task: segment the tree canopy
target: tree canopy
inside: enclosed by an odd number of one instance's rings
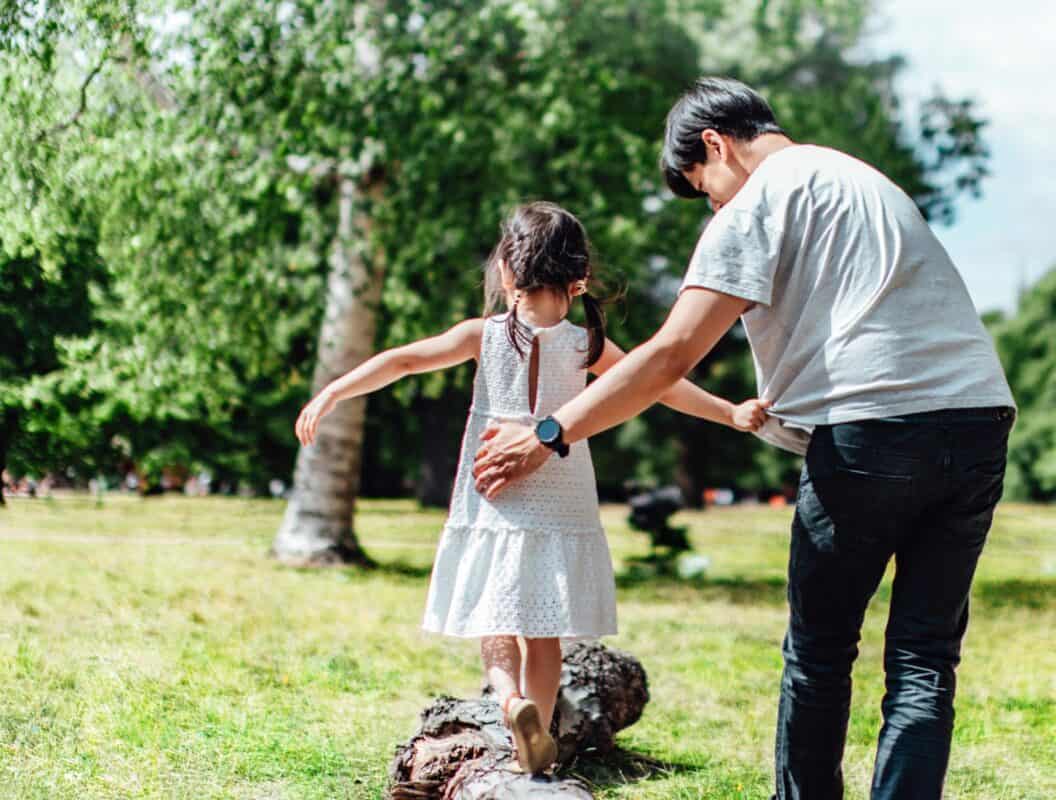
[[[599,255],[601,274],[625,294],[610,316],[612,337],[627,347],[641,342],[660,324],[707,212],[704,204],[675,201],[663,188],[656,165],[664,115],[673,100],[698,73],[730,73],[760,87],[794,138],[840,147],[887,171],[934,219],[949,219],[960,192],[978,191],[987,160],[980,117],[968,101],[935,98],[911,139],[892,85],[899,60],[868,61],[855,54],[870,10],[866,0],[647,0],[643,2],[477,0],[319,3],[308,0],[74,0],[62,3],[27,0],[5,4],[0,15],[0,83],[9,112],[0,123],[0,230],[5,291],[0,306],[24,339],[13,350],[44,353],[42,359],[4,361],[0,388],[20,469],[102,469],[127,457],[155,476],[166,463],[200,466],[261,486],[271,477],[288,475],[295,450],[291,420],[309,390],[336,216],[336,176],[375,174],[385,188],[358,201],[372,226],[355,244],[384,277],[375,347],[388,347],[431,333],[481,310],[480,265],[497,237],[499,220],[514,202],[541,197],[565,204],[583,220]],[[788,478],[794,462],[742,436],[656,410],[599,440],[596,451],[602,482],[680,477],[695,492],[706,484],[775,487]],[[419,463],[454,451],[471,374],[464,368],[415,379],[370,400],[366,487],[379,492],[418,478]],[[695,377],[712,390],[739,400],[755,392],[746,346],[735,330],[698,369]],[[47,436],[48,447],[29,446],[35,435]]]
[[[1007,319],[999,318],[992,321],[990,327],[1019,410],[1019,418],[1011,435],[1009,465],[1006,480],[1006,496],[1020,500],[1056,501],[1056,268],[1053,268],[1021,296],[1016,313]]]

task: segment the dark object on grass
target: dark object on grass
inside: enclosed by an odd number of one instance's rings
[[[512,741],[490,687],[485,687],[483,698],[474,701],[442,697],[422,712],[420,729],[408,743],[399,747],[390,769],[390,797],[394,800],[483,800],[491,798],[577,800],[593,797],[587,786],[579,780],[552,775],[534,777],[515,772]],[[558,699],[551,731],[558,743],[558,772],[588,752],[601,757],[614,749],[613,735],[638,720],[649,698],[645,671],[634,656],[593,643],[572,645],[565,656]]]
[[[669,556],[688,551],[690,547],[686,534],[687,529],[683,527],[674,527],[669,524],[669,518],[686,505],[680,489],[675,485],[632,494],[628,500],[631,511],[628,522],[632,529],[650,534],[654,555],[662,548],[666,550]]]

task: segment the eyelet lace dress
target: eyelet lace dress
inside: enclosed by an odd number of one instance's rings
[[[463,637],[514,635],[532,638],[591,638],[616,633],[616,603],[611,557],[600,521],[595,478],[587,441],[574,442],[566,459],[553,454],[536,472],[514,483],[492,501],[477,493],[471,471],[481,434],[490,422],[512,420],[532,425],[556,410],[584,389],[587,375],[582,366],[587,347],[587,331],[565,320],[549,328],[529,327],[537,342],[538,369],[534,415],[529,400],[530,348],[520,357],[507,337],[504,314],[485,320],[473,394],[449,513],[434,562],[423,627],[428,631]]]

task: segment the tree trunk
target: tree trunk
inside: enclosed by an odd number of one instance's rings
[[[441,697],[422,712],[420,729],[407,744],[399,747],[390,769],[390,797],[394,800],[489,800],[493,798],[559,798],[566,800],[592,797],[588,788],[578,780],[553,776],[529,776],[510,769],[515,764],[511,736],[502,721],[501,711],[488,686],[479,701]],[[602,758],[614,748],[614,734],[638,720],[649,698],[645,670],[633,656],[595,644],[576,644],[565,654],[558,700],[551,730],[558,743],[558,765],[563,768],[589,749]]]
[[[357,541],[353,526],[355,498],[358,492],[366,399],[358,398],[343,401],[320,423],[315,444],[298,450],[292,494],[272,547],[272,554],[284,562],[300,564],[371,563]],[[313,395],[332,380],[363,362],[373,354],[377,307],[383,279],[381,265],[369,262],[366,251],[370,223],[366,213],[356,210],[358,189],[380,190],[380,182],[358,184],[354,178],[342,175],[338,180],[339,214],[337,236],[330,260],[324,317],[320,332],[317,361],[312,384]]]

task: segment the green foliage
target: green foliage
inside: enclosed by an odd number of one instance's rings
[[[18,474],[59,467],[73,455],[68,448],[69,440],[48,435],[48,409],[28,391],[33,377],[50,373],[60,366],[56,337],[83,335],[92,328],[91,305],[88,298],[90,286],[102,276],[102,268],[92,251],[91,242],[69,241],[64,243],[60,257],[49,266],[45,264],[39,252],[29,252],[22,256],[0,257],[4,279],[0,284],[0,406],[4,410],[0,424],[0,452],[13,444],[11,452],[0,454]],[[22,435],[15,437],[15,430],[21,430]]]
[[[865,32],[873,4],[867,0],[845,0],[835,3],[820,0],[764,0],[733,6],[725,21],[718,22],[703,38],[705,58],[715,58],[709,70],[737,75],[765,92],[777,116],[792,137],[844,150],[879,168],[915,199],[926,217],[945,222],[953,221],[955,197],[964,192],[979,194],[989,153],[982,136],[985,124],[971,100],[952,100],[939,93],[925,101],[917,121],[903,119],[893,81],[904,65],[900,55],[870,60],[854,52]]]
[[[70,47],[49,49],[42,44],[4,73],[12,104],[23,106],[30,130],[0,129],[3,150],[19,168],[6,173],[5,202],[0,203],[7,252],[34,251],[56,274],[78,268],[56,253],[56,243],[75,234],[88,241],[105,274],[90,289],[93,326],[70,339],[59,325],[51,331],[62,368],[23,384],[18,402],[39,409],[39,432],[81,454],[77,465],[85,471],[105,467],[93,454],[109,448],[110,463],[130,454],[155,480],[166,458],[192,456],[189,466],[204,464],[261,483],[288,470],[290,445],[282,440],[276,459],[269,413],[293,414],[304,391],[297,386],[300,363],[289,355],[309,350],[319,317],[318,296],[326,247],[311,236],[330,227],[316,207],[312,182],[261,158],[255,145],[245,154],[235,146],[247,137],[206,138],[203,127],[171,105],[159,78],[171,49],[157,55],[166,38],[151,26],[137,24],[150,9],[120,4],[93,3],[35,7],[29,13],[53,21],[42,29]],[[94,64],[87,77],[65,79],[83,62]],[[12,39],[20,45],[43,33],[35,27]],[[170,63],[173,82],[183,73]],[[75,220],[68,210],[71,205],[82,212]],[[110,449],[116,435],[124,446]]]
[[[98,269],[79,278],[90,324],[73,331],[55,325],[50,334],[56,363],[0,380],[7,403],[36,410],[33,425],[85,471],[126,457],[155,466],[176,456],[259,484],[288,472],[295,450],[289,424],[308,391],[335,227],[334,178],[340,172],[378,189],[360,198],[366,225],[354,245],[385,275],[376,346],[388,348],[478,314],[482,303],[480,265],[497,238],[499,220],[516,201],[547,197],[581,216],[599,253],[599,274],[626,292],[612,316],[611,336],[628,348],[647,338],[662,321],[707,211],[702,204],[676,202],[662,189],[656,161],[664,114],[677,94],[700,72],[734,74],[762,87],[795,137],[846,148],[890,173],[934,216],[946,217],[957,192],[977,189],[984,152],[971,106],[936,102],[917,142],[907,139],[891,87],[897,61],[869,63],[850,57],[869,12],[864,0],[578,2],[471,0],[316,3],[312,0],[81,0],[60,4],[26,0],[2,6],[0,85],[11,113],[0,121],[0,156],[7,166],[0,181],[0,234],[6,259],[32,258],[61,286],[77,268],[63,242],[80,241]],[[710,483],[765,489],[794,477],[795,462],[743,436],[657,411],[596,443],[601,480],[680,478],[694,498]],[[454,429],[418,414],[462,414],[472,372],[464,369],[408,381],[372,400],[366,471],[414,477],[422,453],[406,442],[416,429]],[[705,387],[739,400],[754,394],[752,368],[744,340],[734,331],[696,371]]]
[[[991,322],[991,330],[1019,409],[1019,418],[1011,436],[1006,493],[1011,498],[1051,501],[1056,500],[1056,267],[1045,275],[1021,297],[1016,313],[1009,319],[996,319]]]

